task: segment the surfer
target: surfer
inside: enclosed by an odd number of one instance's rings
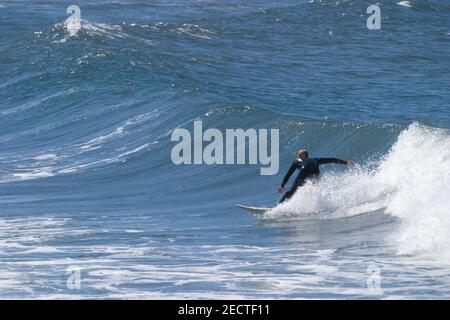
[[[313,179],[317,179],[320,173],[319,169],[319,165],[323,164],[332,163],[345,164],[350,167],[354,165],[354,161],[346,161],[334,158],[309,158],[308,153],[306,149],[300,149],[298,152],[298,158],[296,158],[290,167],[283,180],[281,185],[278,190],[281,194],[285,191],[284,187],[287,182],[297,168],[299,172],[294,182],[289,190],[284,194],[279,203],[281,203],[291,198],[299,187],[305,184],[307,180]]]

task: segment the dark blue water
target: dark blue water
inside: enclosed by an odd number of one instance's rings
[[[450,292],[449,208],[450,172],[450,3],[446,1],[411,1],[409,6],[381,0],[382,30],[368,30],[366,25],[368,1],[345,0],[279,1],[54,1],[0,1],[0,298],[446,298]],[[193,132],[193,121],[201,119],[204,128],[276,128],[280,130],[280,169],[277,175],[261,176],[258,165],[176,165],[171,162],[172,131],[180,126]],[[259,217],[238,209],[234,204],[273,206],[279,198],[277,188],[299,147],[307,147],[312,155],[357,160],[358,166],[350,170],[334,165],[325,167],[321,182],[306,185],[289,202]],[[73,3],[81,8],[81,28],[74,36],[68,31],[66,8]],[[67,285],[73,270],[79,270],[80,287]],[[380,287],[372,288],[373,270]]]

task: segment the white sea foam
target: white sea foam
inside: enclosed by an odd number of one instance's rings
[[[30,180],[40,178],[49,177],[54,176],[53,168],[48,166],[44,167],[42,167],[24,171],[22,172],[16,172],[11,174],[12,179],[10,180]]]
[[[82,18],[77,26],[78,32],[70,32],[73,27],[73,19],[67,18],[67,20],[54,26],[54,32],[62,28],[64,30],[68,33],[61,39],[53,41],[56,42],[63,43],[72,37],[77,37],[79,32],[84,32],[91,36],[102,36],[107,37],[111,39],[120,38],[124,38],[128,35],[122,31],[122,27],[119,25],[112,25],[104,23],[99,23],[91,22],[83,19]],[[58,37],[58,34],[54,35]]]
[[[115,39],[121,40],[122,39],[131,39],[150,46],[154,46],[156,44],[152,40],[130,34],[123,29],[128,25],[126,24],[120,25],[116,24],[98,23],[82,19],[79,22],[70,17],[66,21],[53,25],[53,43],[63,43],[73,39],[81,39],[84,34],[90,37],[100,37],[114,40]],[[133,23],[128,26],[133,27]]]
[[[200,27],[199,25],[194,24],[190,24],[184,23],[183,26],[176,29],[178,34],[186,34],[192,37],[206,39],[212,39],[212,38],[215,34],[215,33],[205,28]]]
[[[409,1],[401,1],[396,4],[398,5],[411,8],[412,6],[411,2]]]
[[[56,299],[104,298],[137,299],[196,299],[205,298],[212,299],[294,297],[315,298],[330,295],[330,289],[335,297],[405,297],[403,290],[415,290],[417,278],[414,267],[416,263],[406,264],[401,260],[394,262],[382,259],[378,262],[386,273],[382,281],[404,281],[402,288],[388,287],[381,292],[372,292],[365,287],[367,262],[359,256],[347,253],[344,261],[336,260],[337,251],[333,249],[321,249],[315,250],[286,245],[269,247],[248,245],[173,245],[161,247],[145,242],[131,246],[125,244],[74,242],[61,241],[75,236],[82,238],[81,230],[69,219],[45,218],[8,219],[3,217],[0,222],[0,251],[5,250],[1,256],[0,297],[16,297]],[[69,266],[76,266],[80,268],[82,291],[68,290],[65,286]],[[430,269],[429,276],[445,280],[448,274],[445,269]],[[395,280],[387,279],[394,269]],[[353,286],[343,286],[342,283],[353,283]],[[427,263],[416,261],[426,267]],[[183,263],[174,263],[179,258]],[[267,268],[276,270],[271,272]]]
[[[62,148],[58,150],[49,150],[40,154],[26,155],[18,157],[9,157],[1,160],[5,163],[11,163],[14,168],[0,175],[0,183],[4,183],[21,180],[30,180],[51,177],[60,174],[64,174],[77,172],[91,168],[96,166],[126,161],[127,157],[145,150],[158,143],[158,140],[152,142],[144,143],[140,145],[116,149],[117,152],[103,158],[92,161],[72,161],[73,157],[102,148],[105,143],[115,141],[130,133],[131,128],[138,130],[140,126],[160,116],[157,108],[151,111],[134,116],[126,120],[110,131],[92,138],[84,142]]]
[[[189,247],[181,246],[169,246],[162,251],[145,243],[133,246],[105,244],[86,244],[82,246],[65,245],[61,247],[45,245],[49,240],[62,236],[75,235],[78,230],[70,227],[68,219],[42,218],[38,219],[0,219],[0,232],[5,243],[0,243],[0,249],[9,250],[5,254],[0,265],[3,271],[0,277],[0,289],[3,297],[27,292],[27,297],[40,298],[89,298],[90,294],[81,296],[78,292],[71,292],[60,285],[67,277],[67,267],[74,265],[81,267],[82,287],[92,292],[92,297],[127,298],[209,298],[254,297],[262,292],[270,290],[270,294],[281,295],[304,288],[311,291],[317,283],[323,281],[334,272],[336,268],[302,262],[296,249],[288,249],[283,259],[268,248],[256,246],[237,246],[229,245]],[[270,274],[258,271],[257,267],[268,263],[279,264],[290,263],[296,260],[296,268],[281,276],[277,273]],[[224,288],[224,292],[213,290],[190,290],[190,286],[202,285],[205,283],[214,283]],[[308,251],[318,261],[328,260],[333,254],[332,250]],[[245,252],[247,257],[253,257],[252,262],[236,258],[236,253]],[[173,288],[185,288],[181,290],[164,291],[158,285],[162,283]],[[164,263],[168,259],[183,259],[187,261],[182,264]],[[205,260],[197,256],[199,251],[204,252],[215,259]],[[41,287],[53,287],[52,293],[43,293],[37,290]],[[157,263],[145,263],[149,258],[155,261],[162,260]],[[149,286],[156,286],[156,290],[145,290]],[[308,273],[308,277],[301,277],[304,272]],[[79,257],[75,259],[70,256]]]
[[[57,155],[52,153],[47,153],[49,154],[44,154],[34,157],[34,159],[39,161],[54,160],[57,158]]]

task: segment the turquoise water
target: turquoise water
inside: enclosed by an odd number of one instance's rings
[[[0,1],[0,298],[339,298],[447,298],[450,292],[449,253],[450,127],[450,4],[446,1],[411,1],[411,7],[391,1],[381,1],[382,29],[375,31],[366,29],[368,1],[148,1],[33,1]],[[260,176],[258,165],[173,165],[171,134],[178,126],[192,130],[194,120],[202,120],[204,128],[276,128],[280,130],[280,169],[277,175]],[[350,170],[336,165],[324,166],[322,181],[304,186],[289,202],[259,217],[238,209],[235,204],[273,206],[280,197],[276,190],[298,147],[307,147],[312,155],[356,160],[359,166]],[[74,36],[68,32],[66,8],[73,3],[81,8],[81,28]],[[67,286],[73,270],[79,270],[80,287]],[[380,283],[375,290],[369,283]]]

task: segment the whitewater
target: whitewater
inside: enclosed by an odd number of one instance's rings
[[[450,221],[448,215],[450,211],[450,136],[448,130],[431,128],[415,123],[400,133],[399,137],[387,154],[373,160],[365,166],[359,166],[353,172],[337,174],[329,174],[317,183],[309,183],[300,189],[291,201],[281,204],[266,214],[265,218],[276,219],[287,215],[291,217],[306,217],[316,219],[334,219],[378,212],[398,218],[401,222],[396,234],[391,240],[395,243],[399,254],[427,254],[448,263],[450,234]]]

